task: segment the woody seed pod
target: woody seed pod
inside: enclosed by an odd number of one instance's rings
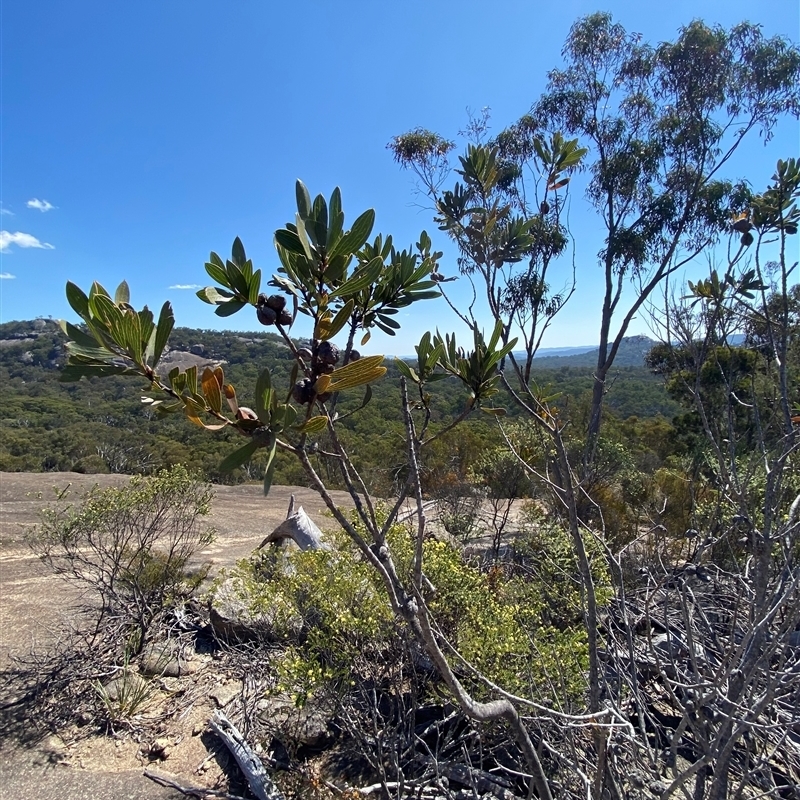
[[[317,355],[318,360],[324,364],[332,365],[337,363],[339,359],[339,349],[337,346],[326,341],[321,343],[318,348]]]
[[[259,322],[263,325],[270,326],[275,324],[277,317],[276,312],[271,308],[265,305],[259,305],[257,308],[257,317]]]
[[[304,378],[296,383],[292,392],[292,396],[295,401],[300,404],[306,404],[310,402],[314,394],[311,381],[307,378]]]

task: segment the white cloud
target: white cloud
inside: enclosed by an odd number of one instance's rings
[[[29,200],[26,204],[28,208],[36,209],[42,212],[46,212],[55,208],[49,201],[35,198]]]
[[[198,284],[176,284],[168,287],[169,289],[176,290],[189,290],[203,288]]]
[[[21,248],[55,249],[53,245],[48,243],[42,242],[32,235],[27,233],[19,232],[11,232],[3,230],[0,233],[0,252],[7,252],[12,244],[16,245]]]
[[[17,277],[16,276],[10,273],[6,272],[2,272],[1,274],[0,272],[0,280],[14,279]]]
[[[12,216],[15,214],[11,210],[6,208],[2,206],[0,206],[0,215],[7,215]]]

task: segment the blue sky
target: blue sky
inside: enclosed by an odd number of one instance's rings
[[[746,19],[763,24],[765,33],[799,39],[797,0],[669,2],[663,4],[593,0],[536,3],[525,0],[311,1],[301,4],[262,0],[144,0],[132,3],[2,0],[2,121],[0,163],[0,320],[72,316],[63,295],[67,279],[86,287],[95,278],[109,288],[127,278],[135,306],[172,300],[179,325],[256,329],[256,319],[245,312],[222,321],[186,287],[207,284],[203,264],[211,250],[226,254],[238,234],[257,265],[270,274],[278,267],[272,244],[273,230],[294,217],[294,179],[302,178],[313,194],[341,187],[349,221],[369,206],[377,210],[376,230],[392,233],[397,244],[412,244],[424,227],[443,250],[447,243],[415,196],[412,175],[398,170],[385,146],[392,136],[419,125],[453,137],[466,121],[466,110],[490,106],[496,131],[526,112],[545,86],[547,70],[560,64],[560,50],[573,21],[596,10],[611,10],[616,20],[652,41],[672,39],[679,27],[697,17],[727,26]],[[579,291],[546,338],[545,346],[589,345],[597,340],[599,272],[594,258],[602,235],[579,193],[572,195]],[[768,182],[776,160],[798,152],[798,123],[786,121],[768,149],[755,142],[732,167],[758,185]],[[372,351],[408,354],[424,329],[456,327],[445,305],[434,301],[400,318],[405,330],[394,342],[375,336]],[[442,271],[456,273],[451,250]],[[632,332],[647,332],[640,320]]]

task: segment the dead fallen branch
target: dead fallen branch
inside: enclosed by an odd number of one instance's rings
[[[260,759],[247,743],[239,731],[221,711],[216,711],[209,724],[216,734],[221,738],[233,755],[246,778],[253,794],[260,800],[285,800],[284,796],[270,778]]]
[[[173,778],[149,769],[145,769],[143,775],[149,779],[160,785],[174,789],[186,796],[198,798],[200,800],[209,800],[209,798],[219,798],[222,800],[246,800],[240,796],[201,787],[188,786],[180,783]]]

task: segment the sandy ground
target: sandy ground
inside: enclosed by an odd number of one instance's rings
[[[96,484],[102,487],[123,484],[127,477],[107,475],[0,473],[0,668],[6,668],[13,658],[47,646],[64,626],[72,602],[76,596],[73,588],[56,576],[47,573],[24,543],[25,530],[37,522],[40,509],[67,485],[76,497]],[[23,748],[7,734],[0,733],[0,800],[80,800],[157,800],[183,797],[175,791],[161,788],[143,777],[139,743],[98,737],[71,745],[55,735]],[[212,511],[207,521],[217,529],[216,539],[202,554],[204,561],[210,561],[214,572],[247,556],[284,517],[292,494],[321,528],[332,525],[317,494],[309,489],[274,486],[269,497],[265,499],[260,486],[216,487]],[[194,729],[195,735],[172,732],[174,745],[163,769],[197,785],[198,768],[205,763],[205,771],[218,769],[208,758],[209,736],[196,734],[215,705],[208,697],[206,704],[197,703],[192,717],[184,720],[185,727]],[[344,493],[334,493],[336,501],[347,505]],[[215,675],[223,688],[227,680],[226,675]],[[0,697],[0,705],[9,702],[9,698]]]

